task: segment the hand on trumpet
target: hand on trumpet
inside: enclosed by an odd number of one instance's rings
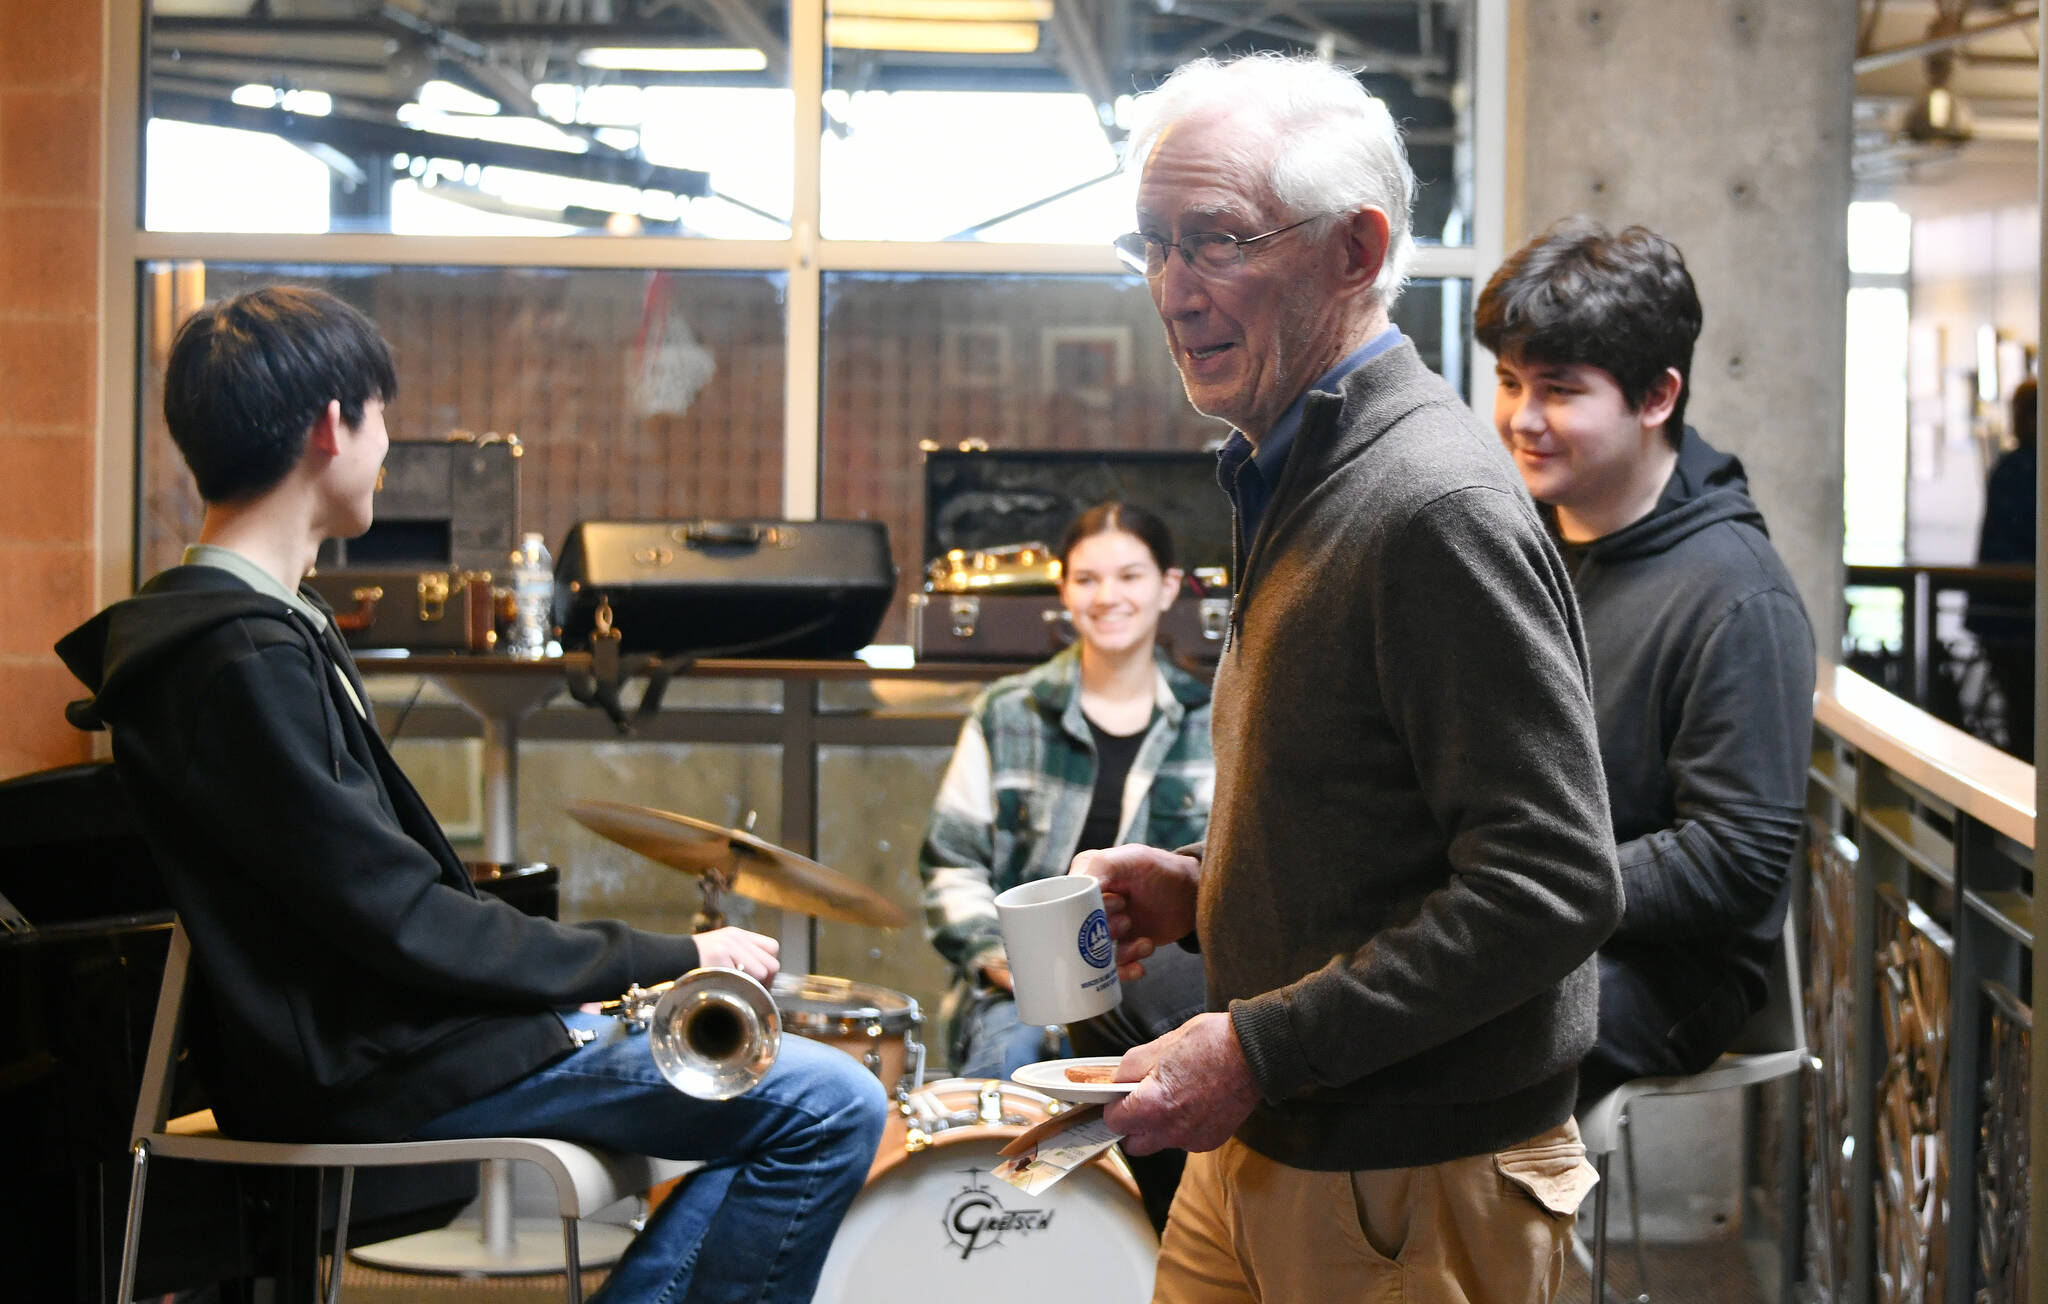
[[[737,969],[765,985],[773,980],[779,969],[779,944],[776,939],[740,928],[728,926],[695,935],[701,966]]]

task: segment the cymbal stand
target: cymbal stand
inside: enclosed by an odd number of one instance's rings
[[[727,920],[721,904],[724,893],[728,891],[737,873],[737,854],[729,851],[727,865],[723,870],[707,869],[699,877],[701,905],[692,922],[692,933],[704,933],[726,926]]]

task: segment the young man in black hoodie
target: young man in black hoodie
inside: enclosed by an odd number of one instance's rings
[[[1599,1026],[1596,1045],[1579,1070],[1580,1109],[1634,1077],[1697,1071],[1713,1061],[1766,996],[1766,973],[1787,907],[1788,873],[1803,813],[1815,670],[1813,633],[1793,582],[1771,544],[1737,458],[1718,452],[1683,422],[1691,357],[1703,314],[1679,250],[1642,226],[1613,233],[1577,218],[1561,223],[1513,254],[1489,282],[1477,305],[1476,337],[1499,357],[1494,423],[1552,531],[1572,576],[1590,647],[1596,718],[1624,888],[1624,918],[1599,955]]]
[[[387,442],[382,410],[397,388],[388,346],[359,312],[319,291],[272,287],[203,308],[179,330],[164,375],[166,421],[207,505],[199,540],[183,560],[60,641],[58,653],[94,695],[70,710],[75,724],[112,729],[114,756],[193,945],[196,981],[186,1023],[224,1130],[246,1138],[299,1141],[543,1135],[708,1164],[660,1209],[613,1271],[604,1301],[808,1301],[839,1219],[863,1182],[886,1115],[881,1086],[854,1059],[814,1042],[785,1038],[776,1067],[748,1094],[724,1103],[693,1099],[667,1085],[644,1038],[576,1008],[710,964],[739,968],[766,982],[776,971],[775,941],[734,928],[685,937],[643,932],[611,920],[563,926],[477,895],[460,860],[378,736],[362,683],[321,599],[299,585],[323,539],[366,530]]]

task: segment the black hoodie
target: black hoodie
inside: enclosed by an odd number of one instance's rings
[[[1765,971],[1782,924],[1789,870],[1803,818],[1815,677],[1813,632],[1793,581],[1771,544],[1738,458],[1718,452],[1688,426],[1670,479],[1650,515],[1585,545],[1560,544],[1579,600],[1592,660],[1596,718],[1624,888],[1624,918],[1602,954],[1635,967],[1676,1021],[1709,1009],[1691,1028],[1723,1044],[1673,1047],[1695,1065],[1709,1061],[1765,996]]]
[[[193,945],[198,981],[186,1023],[223,1130],[251,1139],[390,1140],[559,1058],[574,1046],[554,1009],[621,994],[630,983],[669,980],[698,963],[693,940],[641,932],[611,921],[563,926],[477,895],[457,854],[334,674],[338,665],[368,701],[338,638],[221,568],[182,565],[156,577],[136,596],[108,607],[58,643],[59,656],[95,696],[71,706],[74,724],[112,728],[114,756]]]

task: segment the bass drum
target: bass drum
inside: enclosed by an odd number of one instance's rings
[[[816,1304],[900,1304],[909,1297],[991,1304],[1045,1304],[1048,1295],[1084,1282],[1091,1304],[1141,1304],[1151,1298],[1158,1243],[1128,1171],[1114,1150],[1033,1197],[991,1175],[1004,1144],[1053,1113],[1054,1101],[1041,1093],[996,1080],[949,1079],[912,1093],[891,1120],[864,1189],[855,1199],[829,1251],[815,1298]]]

